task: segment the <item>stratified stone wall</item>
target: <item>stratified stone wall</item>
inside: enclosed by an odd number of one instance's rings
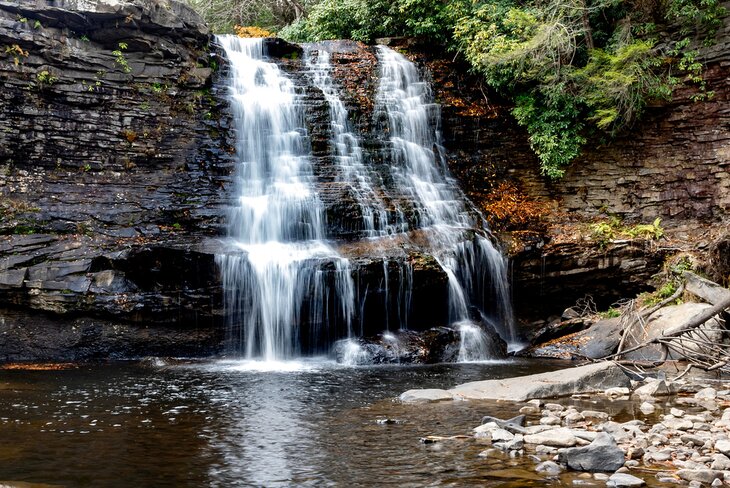
[[[220,345],[220,286],[212,253],[205,250],[207,239],[222,233],[222,187],[229,182],[232,163],[225,103],[215,92],[214,79],[220,64],[207,29],[197,14],[180,3],[162,0],[90,1],[0,0],[0,276],[0,359],[108,357],[167,353],[208,354]]]

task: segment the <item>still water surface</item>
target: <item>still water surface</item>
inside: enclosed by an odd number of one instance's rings
[[[432,444],[418,442],[422,436],[469,434],[485,414],[506,418],[517,414],[518,405],[468,402],[433,404],[421,406],[402,405],[394,399],[408,388],[448,387],[468,381],[520,375],[563,367],[565,363],[525,361],[425,366],[344,367],[325,362],[288,363],[271,368],[260,363],[219,361],[170,365],[129,363],[82,366],[62,371],[0,371],[0,481],[40,483],[64,486],[145,487],[175,486],[536,486],[573,484],[568,478],[550,480],[534,474],[532,461],[497,456],[485,459],[477,455],[487,446],[469,438]],[[382,423],[387,418],[398,423]]]

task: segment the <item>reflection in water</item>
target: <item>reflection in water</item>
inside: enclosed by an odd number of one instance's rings
[[[443,387],[477,379],[518,375],[563,366],[559,363],[514,362],[406,367],[344,367],[329,363],[281,363],[279,371],[259,371],[261,364],[250,362],[215,362],[162,367],[116,364],[53,372],[0,370],[0,480],[7,480],[75,486],[135,487],[140,486],[381,486],[387,484],[402,486],[446,485],[453,486],[545,486],[545,479],[527,481],[527,474],[535,478],[531,461],[497,456],[486,460],[478,455],[486,446],[472,439],[429,445],[418,443],[421,436],[467,434],[487,414],[505,418],[513,416],[517,407],[504,403],[457,402],[420,406],[402,405],[392,400],[401,392],[414,387]],[[625,408],[633,404],[613,403],[599,408]],[[378,419],[397,419],[398,423],[377,423]]]

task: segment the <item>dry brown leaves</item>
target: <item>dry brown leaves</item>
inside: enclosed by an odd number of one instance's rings
[[[14,370],[37,371],[53,371],[73,369],[79,367],[75,364],[71,363],[10,363],[6,364],[0,365],[0,370]]]
[[[510,182],[502,182],[487,195],[483,204],[491,227],[497,230],[527,230],[538,225],[551,212],[548,204],[530,197],[525,194],[514,184]]]
[[[255,26],[245,26],[235,25],[234,30],[237,36],[243,38],[259,38],[276,37],[276,34],[259,27]]]

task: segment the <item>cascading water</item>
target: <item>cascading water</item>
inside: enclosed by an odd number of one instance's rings
[[[351,222],[376,256],[380,249],[390,249],[391,254],[381,254],[383,279],[379,287],[385,309],[383,329],[407,328],[414,276],[405,248],[420,248],[426,235],[427,249],[448,276],[450,321],[460,331],[462,342],[459,357],[462,361],[484,359],[491,353],[481,328],[471,322],[480,311],[484,321],[494,324],[508,341],[514,340],[504,261],[480,227],[480,219],[448,174],[438,141],[439,108],[431,99],[430,89],[411,62],[388,48],[379,47],[380,79],[375,102],[375,116],[388,136],[387,149],[378,160],[387,162],[377,172],[371,168],[360,137],[349,123],[347,108],[339,96],[328,51],[309,47],[304,56],[305,74],[296,81],[264,56],[264,40],[222,36],[218,39],[228,58],[230,102],[237,132],[235,198],[228,215],[228,249],[217,257],[223,279],[231,353],[271,361],[291,358],[303,353],[325,352],[336,340],[353,336],[352,322],[359,319],[361,328],[370,284],[355,287],[350,264],[327,239],[325,207],[318,193],[322,169],[315,176],[312,149],[305,120],[307,87],[296,85],[304,79],[321,93],[328,108],[329,160],[335,163],[325,181],[346,189],[359,208],[360,222]],[[356,364],[366,361],[370,354],[351,340],[346,341],[343,360]]]
[[[384,46],[378,46],[377,54],[381,69],[375,109],[390,135],[390,154],[394,179],[400,190],[409,195],[416,204],[418,226],[428,228],[428,234],[435,257],[448,276],[450,296],[450,319],[452,323],[463,323],[471,318],[470,307],[475,307],[483,313],[490,297],[496,311],[495,323],[503,336],[511,343],[516,339],[509,306],[510,300],[504,259],[485,236],[476,234],[473,239],[466,239],[468,233],[480,227],[471,209],[465,206],[466,199],[448,174],[440,148],[438,126],[440,118],[438,105],[433,103],[429,85],[421,79],[415,65],[403,56]],[[468,335],[472,341],[476,330],[461,325],[462,339]],[[491,294],[487,288],[485,278],[491,281]]]
[[[386,203],[374,189],[377,176],[365,166],[363,153],[358,136],[354,132],[348,121],[348,110],[338,94],[338,89],[332,77],[331,54],[325,49],[306,46],[304,60],[313,81],[314,86],[322,92],[326,100],[329,110],[331,138],[330,142],[335,158],[338,171],[336,181],[348,185],[360,209],[362,217],[362,229],[364,236],[373,240],[373,247],[377,249],[377,239],[391,236],[408,229],[402,211],[397,207],[391,223],[386,208]],[[391,303],[390,276],[390,260],[383,259],[383,284],[386,311],[396,306],[399,328],[406,328],[412,281],[412,267],[406,262],[396,262],[399,286],[396,297],[396,303]],[[390,331],[389,313],[385,313],[385,329]],[[382,187],[381,180],[378,185]]]
[[[363,163],[363,152],[358,139],[349,125],[347,108],[338,95],[331,73],[330,52],[319,48],[314,56],[313,48],[309,47],[305,50],[305,63],[312,76],[314,86],[323,93],[329,108],[331,140],[338,171],[336,180],[349,186],[361,210],[364,235],[371,238],[387,236],[401,230],[389,225],[385,202],[374,191],[373,176]]]
[[[232,321],[228,338],[233,352],[244,353],[245,358],[260,358],[270,361],[290,358],[298,354],[301,341],[299,326],[305,322],[313,325],[309,342],[315,342],[322,333],[316,326],[327,326],[330,320],[346,324],[347,332],[335,336],[350,335],[349,327],[354,305],[354,290],[348,262],[326,243],[322,204],[313,188],[313,177],[299,94],[294,84],[276,65],[264,59],[262,39],[243,39],[233,36],[218,37],[230,63],[230,100],[237,131],[236,201],[228,214],[228,234],[235,251],[218,256],[218,262],[222,272],[228,314]]]

